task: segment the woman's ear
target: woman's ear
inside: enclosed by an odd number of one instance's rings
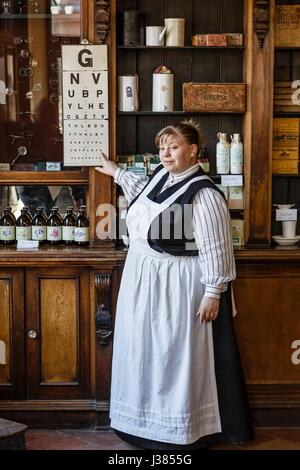
[[[191,158],[193,158],[197,156],[198,148],[198,147],[196,144],[192,144],[191,147]]]

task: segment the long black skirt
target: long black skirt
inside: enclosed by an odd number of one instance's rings
[[[204,436],[191,444],[184,445],[172,444],[143,438],[131,435],[115,430],[116,434],[123,440],[137,447],[155,450],[182,450],[205,449],[214,445],[222,443],[241,443],[254,439],[254,434],[249,409],[245,383],[238,346],[234,330],[232,313],[231,294],[231,285],[228,285],[228,291],[221,294],[220,307],[219,315],[216,320],[212,322],[215,367],[216,381],[222,432]]]

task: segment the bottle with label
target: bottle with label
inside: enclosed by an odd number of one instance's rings
[[[89,223],[88,219],[86,215],[86,207],[81,205],[79,214],[76,220],[75,237],[74,236],[75,242],[76,244],[81,246],[90,244],[89,243]]]
[[[241,138],[239,133],[234,133],[231,137],[230,158],[230,173],[233,174],[242,174],[243,172],[243,143],[241,142]]]
[[[32,223],[32,240],[39,241],[41,245],[42,244],[46,242],[47,238],[47,217],[43,210],[43,208],[39,207],[36,212],[33,218]]]
[[[51,209],[51,213],[48,218],[47,225],[47,240],[51,245],[55,245],[60,243],[62,239],[62,227],[63,221],[61,216],[58,211],[58,207],[54,207]]]
[[[75,230],[76,222],[76,218],[73,212],[73,208],[68,206],[67,211],[67,212],[63,220],[62,234],[62,238],[63,242],[67,245],[73,244],[74,242]]]
[[[219,132],[216,136],[220,139],[216,146],[216,168],[217,174],[229,174],[230,166],[230,145],[228,141],[227,140],[227,135],[228,134]]]
[[[3,245],[11,245],[15,243],[15,236],[16,220],[14,216],[11,211],[11,207],[8,207],[4,209],[4,215],[1,217],[0,222],[0,243]]]
[[[21,209],[21,213],[16,222],[16,240],[31,240],[32,230],[32,222],[31,217],[28,212],[28,209],[29,208],[25,207]]]

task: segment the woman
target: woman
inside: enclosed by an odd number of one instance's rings
[[[197,162],[198,152],[202,144],[198,129],[192,122],[183,122],[162,129],[156,137],[161,163],[150,178],[138,176],[121,169],[102,154],[100,171],[114,177],[115,182],[121,185],[127,200],[130,204],[126,219],[130,241],[130,245],[119,292],[114,341],[110,416],[111,425],[124,440],[140,447],[155,449],[181,449],[206,448],[215,443],[227,441],[242,442],[252,437],[243,375],[233,329],[230,282],[236,277],[229,214],[223,194],[203,172]]]

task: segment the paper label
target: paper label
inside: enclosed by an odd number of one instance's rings
[[[52,241],[60,241],[62,238],[62,232],[61,227],[53,227],[47,226],[47,240]]]
[[[75,231],[75,227],[71,226],[72,227],[64,226],[63,225],[62,232],[63,236],[63,240],[68,241],[73,241],[74,239]]]
[[[37,240],[41,241],[46,240],[47,236],[47,227],[45,226],[32,226],[32,240]]]
[[[9,241],[15,240],[15,227],[13,226],[0,226],[0,240],[4,240]]]
[[[297,220],[297,209],[277,209],[276,212],[276,221]]]
[[[239,187],[243,186],[243,175],[222,175],[221,178],[221,185],[224,186],[239,186]]]
[[[27,227],[21,227],[17,226],[16,229],[16,240],[31,240],[31,226]]]
[[[39,241],[33,240],[18,240],[17,245],[17,249],[29,249],[38,248],[39,246]]]
[[[78,242],[85,242],[89,241],[89,228],[87,227],[76,227],[75,230],[75,241]]]

